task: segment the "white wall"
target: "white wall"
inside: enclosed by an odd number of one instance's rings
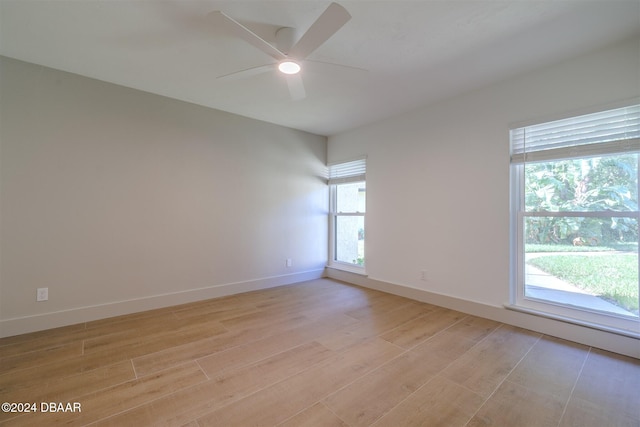
[[[320,177],[326,161],[326,138],[245,118],[10,59],[1,57],[0,128],[0,336],[198,299],[319,277],[327,260],[327,186]],[[37,287],[49,287],[49,302],[35,302]],[[292,258],[294,266],[286,268],[285,259]]]
[[[415,290],[451,297],[461,303],[471,302],[501,310],[509,300],[509,129],[512,123],[540,120],[640,96],[640,40],[636,39],[524,75],[381,122],[329,138],[328,159],[330,163],[367,154],[367,193],[366,254],[367,272],[372,283],[385,283]],[[420,279],[420,270],[427,270],[428,282]],[[640,356],[640,347],[636,343],[636,357]]]

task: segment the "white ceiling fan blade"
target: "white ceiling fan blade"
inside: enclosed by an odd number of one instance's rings
[[[369,70],[359,67],[354,66],[323,61],[318,61],[306,59],[304,60],[305,68],[309,65],[315,69],[322,70],[339,68],[349,72],[359,73],[362,75],[369,73]]]
[[[305,58],[320,46],[334,34],[347,22],[351,19],[351,16],[345,8],[336,3],[331,3],[329,6],[311,26],[291,50],[288,54],[294,58],[301,59]]]
[[[286,79],[290,94],[291,98],[295,101],[303,99],[306,97],[306,93],[302,79],[299,73],[292,75],[287,75]]]
[[[218,80],[230,81],[249,77],[277,69],[277,64],[268,64],[266,65],[262,65],[238,71],[217,77]]]
[[[283,53],[247,28],[232,18],[220,11],[213,11],[211,14],[213,20],[228,29],[230,32],[239,37],[276,59],[281,60],[285,59],[287,56]]]

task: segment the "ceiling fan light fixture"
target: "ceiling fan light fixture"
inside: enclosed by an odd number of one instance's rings
[[[301,69],[301,68],[299,64],[293,61],[287,60],[280,62],[278,66],[279,71],[285,74],[290,74],[288,75],[297,74]]]

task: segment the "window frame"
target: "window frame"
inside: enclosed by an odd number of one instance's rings
[[[336,237],[337,229],[337,222],[339,217],[363,217],[365,231],[366,229],[366,223],[367,199],[365,195],[365,208],[364,212],[354,211],[342,212],[337,210],[337,200],[338,186],[360,183],[366,183],[366,156],[349,161],[336,163],[329,165],[329,244],[328,267],[351,272],[366,275],[366,256],[362,265],[341,261],[337,259],[337,241]],[[365,232],[365,255],[366,253],[366,231]]]
[[[525,212],[525,167],[527,163],[527,152],[523,149],[514,155],[514,130],[518,131],[525,127],[512,127],[510,141],[511,157],[510,172],[510,294],[508,307],[516,310],[616,333],[640,339],[640,317],[636,318],[599,311],[593,308],[577,306],[526,295],[526,270],[524,225],[526,217],[592,217],[596,218],[633,217],[640,223],[640,210],[632,211],[567,211],[553,212],[543,211]],[[580,158],[593,158],[617,154],[634,153],[639,155],[637,134],[621,152],[619,147],[607,152],[613,144],[608,142],[580,145],[573,147],[556,148],[557,158],[551,151],[535,153],[532,157],[538,156],[534,161],[543,163]],[[543,122],[542,125],[553,122]],[[640,176],[640,167],[637,172]],[[640,178],[637,183],[640,187]]]

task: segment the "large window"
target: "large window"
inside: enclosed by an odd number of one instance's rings
[[[639,306],[638,222],[639,218],[638,199],[640,136],[640,104],[511,130],[512,222],[512,283],[512,303],[517,307],[635,335],[640,333]]]
[[[365,174],[366,170],[366,159],[360,159],[353,161],[331,165],[329,169],[330,201],[330,265],[333,267],[363,272],[365,264],[365,248],[364,244],[365,234],[366,188]]]

